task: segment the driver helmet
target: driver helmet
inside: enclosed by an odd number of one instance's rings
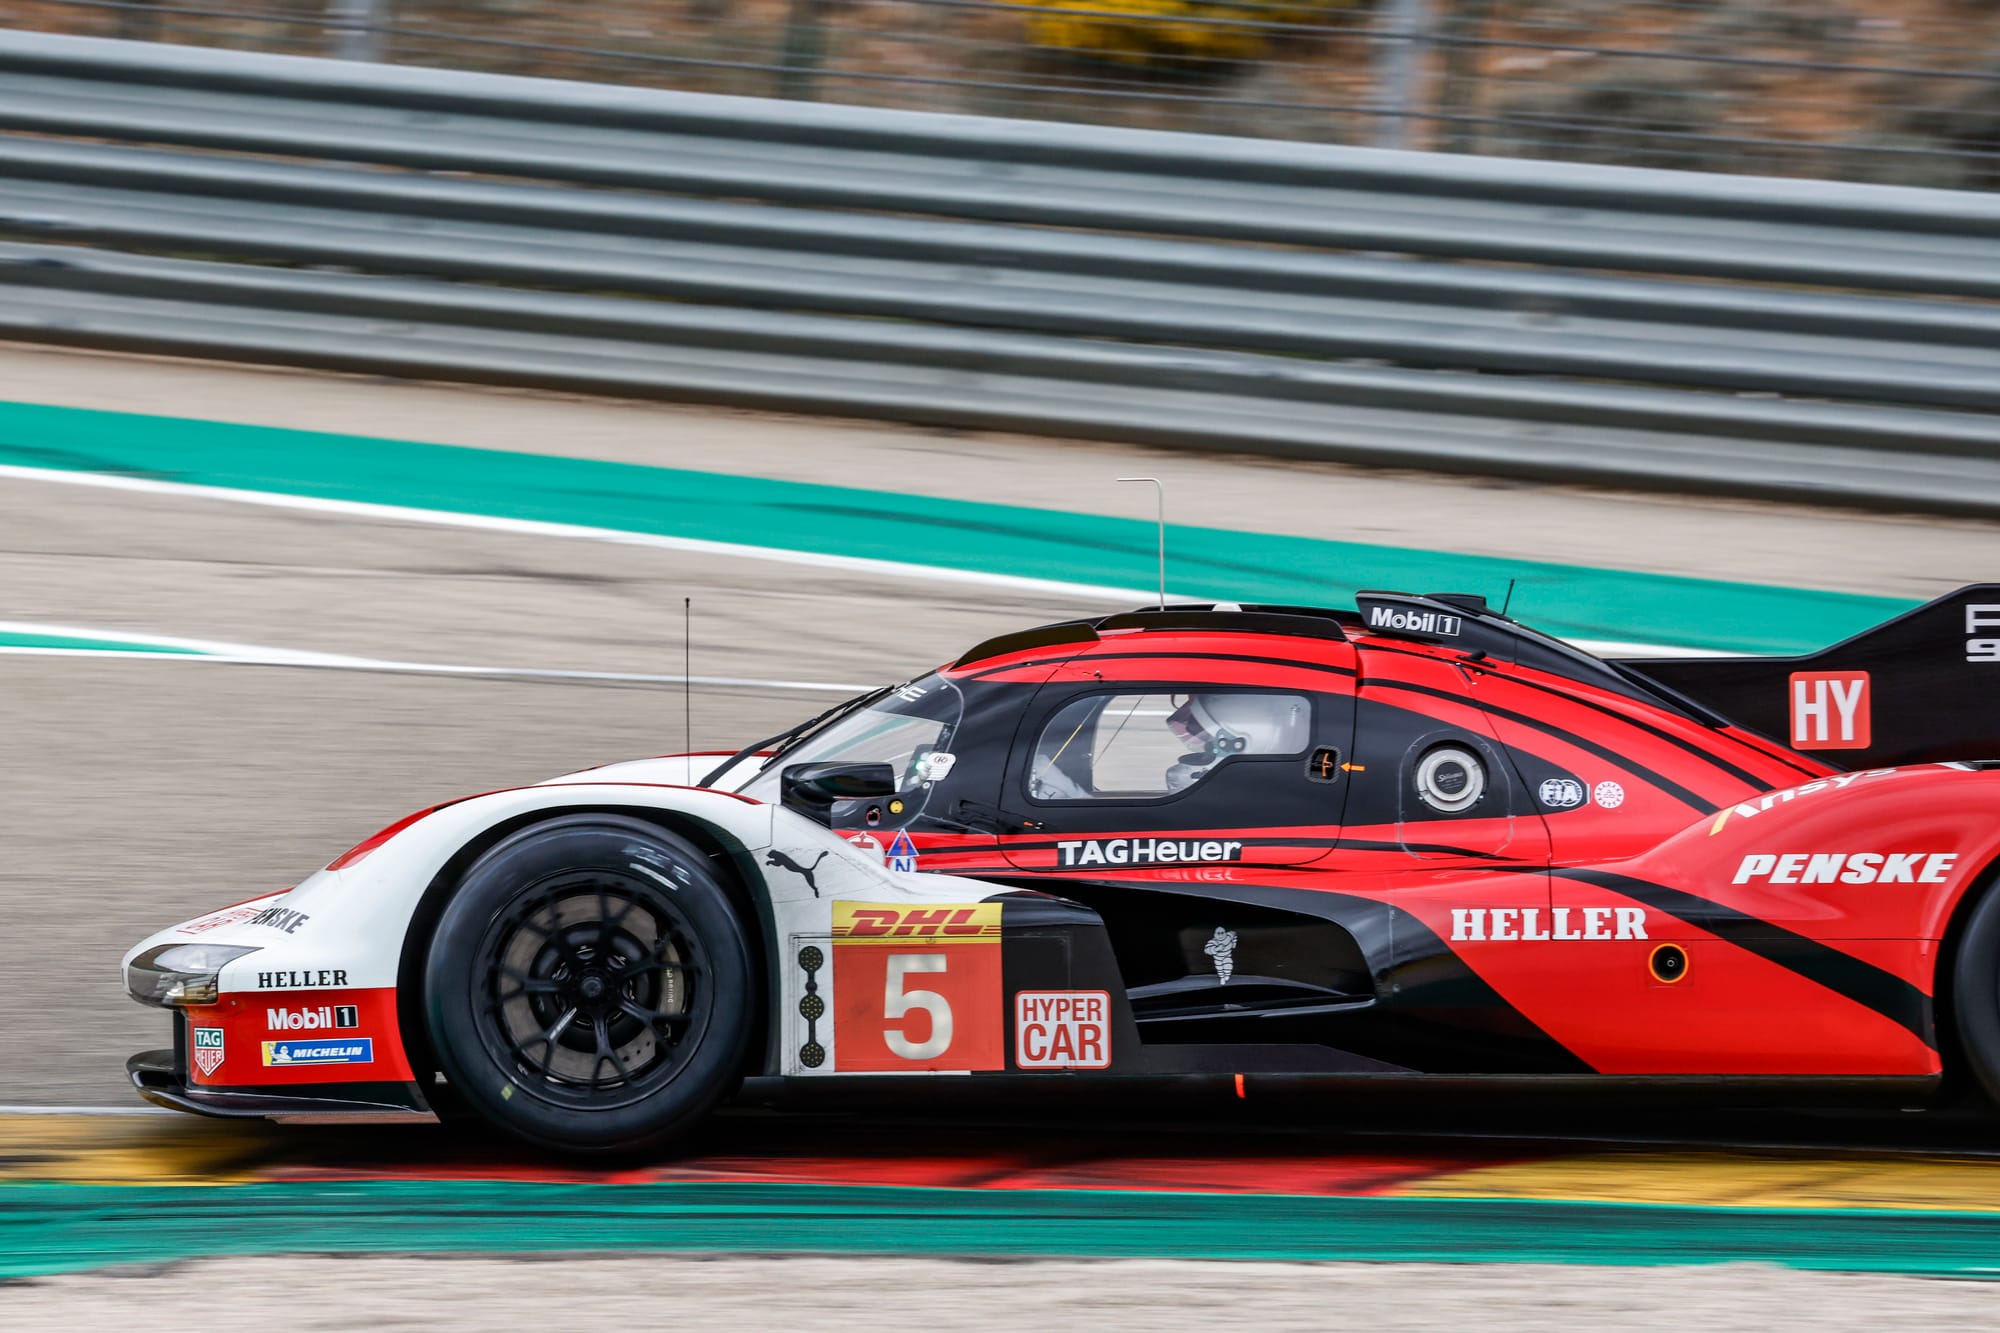
[[[1231,754],[1283,754],[1303,749],[1309,719],[1302,700],[1295,696],[1231,693],[1223,694],[1193,694],[1167,718],[1167,727],[1184,743],[1194,748],[1167,771],[1166,780],[1169,791],[1179,791],[1192,784],[1217,760]]]

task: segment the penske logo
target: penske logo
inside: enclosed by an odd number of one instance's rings
[[[1239,860],[1244,843],[1235,840],[1152,838],[1114,838],[1095,840],[1064,840],[1057,843],[1059,866],[1178,864]]]
[[[832,937],[835,944],[904,944],[915,942],[999,943],[1001,936],[1002,904],[996,902],[969,904],[890,905],[853,902],[833,903]]]
[[[1946,883],[1960,854],[1954,853],[1843,853],[1754,854],[1743,857],[1731,883],[1810,884],[1883,884]]]

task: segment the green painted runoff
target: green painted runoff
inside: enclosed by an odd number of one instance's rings
[[[849,488],[641,465],[38,405],[0,404],[0,464],[142,477],[181,483],[541,521],[1142,590],[1155,585],[1155,526],[1145,521],[896,493],[894,475],[858,476]],[[1176,594],[1199,599],[1346,606],[1359,587],[1483,593],[1497,602],[1514,578],[1516,618],[1563,637],[1772,653],[1802,652],[1845,638],[1910,606],[1895,599],[1191,526],[1169,527],[1169,583]],[[1339,530],[1339,496],[1329,494],[1329,527]]]
[[[338,1182],[155,1187],[24,1183],[0,1186],[0,1279],[208,1256],[312,1252],[726,1251],[1428,1262],[1541,1262],[1652,1265],[1761,1261],[1814,1269],[1976,1276],[2000,1272],[2000,1232],[1991,1213],[1848,1209],[1705,1208],[1661,1205],[1054,1190],[1007,1191],[748,1183],[575,1184],[514,1182],[349,1180]]]
[[[151,642],[6,631],[0,629],[0,647],[102,652],[138,652],[169,655],[208,656],[197,649],[163,645]]]

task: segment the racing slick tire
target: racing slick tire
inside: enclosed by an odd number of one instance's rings
[[[461,877],[430,942],[424,973],[425,1014],[438,1061],[450,1084],[469,1106],[495,1125],[540,1147],[575,1153],[632,1153],[654,1148],[699,1123],[739,1082],[753,1028],[754,976],[746,933],[706,855],[684,840],[638,819],[595,813],[564,816],[522,828],[485,851]]]
[[[1976,1080],[1991,1101],[2000,1104],[2000,886],[1988,891],[1975,907],[1960,940],[1954,970],[1952,994],[1953,1012],[1958,1038]]]

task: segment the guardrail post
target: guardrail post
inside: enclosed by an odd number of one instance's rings
[[[782,69],[779,79],[778,97],[796,100],[812,100],[816,94],[816,75],[824,56],[824,39],[820,0],[791,0],[787,13],[780,61]]]
[[[1374,141],[1376,147],[1403,149],[1420,147],[1416,121],[1424,72],[1424,58],[1431,42],[1431,0],[1385,0],[1378,21],[1378,34],[1374,44],[1376,56],[1376,119]]]
[[[387,10],[390,0],[328,0],[330,55],[345,60],[375,62],[381,59],[381,29],[388,17]]]

